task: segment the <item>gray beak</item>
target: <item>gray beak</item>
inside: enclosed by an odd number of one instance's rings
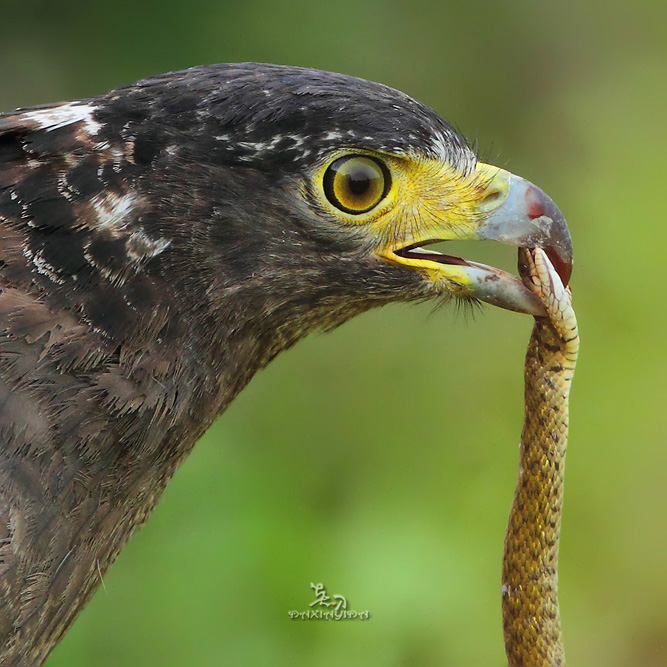
[[[511,173],[507,197],[501,206],[492,212],[480,227],[479,238],[497,241],[519,247],[540,247],[545,251],[566,286],[571,276],[573,258],[571,237],[564,217],[551,198],[537,186],[518,176]]]

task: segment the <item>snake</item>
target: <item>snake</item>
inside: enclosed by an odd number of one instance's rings
[[[536,317],[526,355],[524,370],[524,393],[525,413],[520,445],[518,477],[505,538],[502,574],[502,609],[505,646],[509,667],[548,667],[565,665],[558,596],[558,559],[564,483],[564,468],[568,437],[570,388],[579,349],[577,322],[572,304],[570,287],[564,285],[545,252],[538,248],[521,248],[519,252],[519,271],[524,283],[543,303],[547,315]]]

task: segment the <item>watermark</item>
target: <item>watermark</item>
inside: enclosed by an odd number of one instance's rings
[[[315,600],[308,605],[313,608],[305,611],[299,611],[293,610],[288,612],[290,619],[295,620],[368,620],[370,615],[368,610],[360,612],[353,610],[348,610],[348,602],[344,596],[336,594],[331,597],[327,594],[325,587],[322,583],[315,584],[311,582],[310,587],[315,591]]]

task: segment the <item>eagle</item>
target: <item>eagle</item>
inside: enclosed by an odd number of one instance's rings
[[[432,299],[483,302],[532,315],[544,315],[542,303],[511,273],[428,248],[433,243],[454,240],[493,240],[516,247],[542,247],[567,285],[573,249],[565,220],[553,201],[537,186],[505,170],[479,161],[469,144],[433,110],[393,88],[349,76],[296,67],[245,63],[202,66],[149,78],[98,97],[0,113],[0,662],[5,665],[41,665],[91,596],[133,531],[147,519],[172,475],[200,437],[258,371],[310,332],[330,329],[367,310],[393,302]]]

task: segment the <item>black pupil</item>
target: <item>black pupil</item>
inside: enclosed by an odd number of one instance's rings
[[[371,178],[366,169],[360,168],[348,175],[348,185],[351,193],[357,196],[365,194],[370,187],[371,182]]]

